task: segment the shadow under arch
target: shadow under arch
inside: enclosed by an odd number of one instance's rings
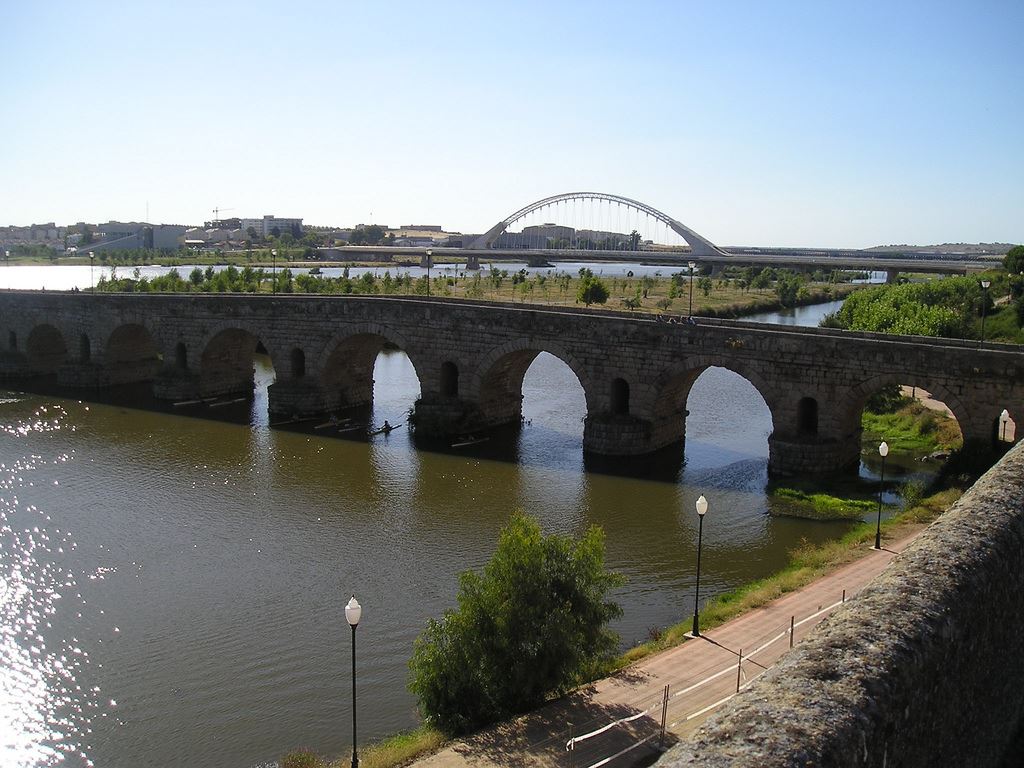
[[[25,345],[25,353],[29,369],[34,374],[48,374],[55,373],[68,359],[68,349],[63,334],[55,326],[48,324],[41,324],[33,327],[27,337]]]
[[[422,390],[423,382],[423,367],[411,345],[403,334],[381,324],[360,324],[346,328],[344,332],[336,334],[324,347],[321,355],[318,374],[320,384],[330,396],[339,398],[339,407],[343,408],[369,405],[373,402],[374,370],[379,353],[390,347],[402,351],[408,358]]]
[[[143,381],[153,379],[160,367],[161,357],[157,343],[147,328],[140,323],[126,323],[115,328],[108,337],[104,353],[104,364],[119,380]]]
[[[226,395],[251,395],[254,387],[254,355],[259,351],[266,351],[271,360],[271,365],[277,370],[272,354],[252,331],[234,326],[229,326],[210,333],[204,341],[200,358],[199,375],[199,390],[202,398]]]

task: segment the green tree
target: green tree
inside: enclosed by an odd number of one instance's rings
[[[765,268],[755,275],[750,282],[750,287],[756,290],[768,289],[771,286],[772,274],[769,268]]]
[[[587,306],[596,303],[602,304],[606,302],[609,296],[609,292],[605,284],[598,278],[591,274],[586,274],[578,280],[576,298],[578,302],[582,302]]]
[[[1010,249],[1004,258],[1003,263],[1007,271],[1011,274],[1018,274],[1024,271],[1024,245],[1017,245]]]
[[[607,598],[610,590],[624,582],[621,576],[604,569],[604,532],[594,526],[579,540],[557,535],[544,536],[536,520],[517,512],[500,535],[496,552],[481,574],[470,571],[461,573],[457,608],[446,611],[440,622],[432,619],[415,643],[410,665],[410,690],[417,697],[421,711],[431,724],[451,734],[463,733],[538,705],[550,695],[565,692],[598,671],[600,665],[614,653],[618,641],[606,623],[622,614],[619,606]]]
[[[366,228],[366,242],[370,245],[375,245],[380,243],[384,239],[385,233],[384,229],[378,225],[374,224]]]
[[[702,277],[697,280],[697,289],[702,292],[705,298],[709,296],[713,287],[713,283],[710,277]]]

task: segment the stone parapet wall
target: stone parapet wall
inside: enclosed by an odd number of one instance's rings
[[[658,766],[718,768],[809,766],[925,767],[938,765],[983,767],[999,765],[1024,716],[1024,480],[1024,446],[1018,445],[854,599],[850,600],[765,675],[727,704],[691,739],[676,746],[659,761]]]

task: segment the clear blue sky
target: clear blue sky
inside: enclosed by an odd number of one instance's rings
[[[301,216],[311,224],[439,223],[452,230],[480,231],[534,199],[572,190],[607,191],[643,200],[721,244],[864,246],[878,244],[1024,240],[1024,2],[1003,2],[513,2],[192,2],[18,2],[0,3],[0,106],[0,224],[144,219],[169,223],[201,223],[217,204],[238,216]]]

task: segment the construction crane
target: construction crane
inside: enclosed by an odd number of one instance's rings
[[[215,207],[212,211],[214,215],[214,221],[220,221],[220,211],[226,211],[235,210],[232,208],[225,208]]]

